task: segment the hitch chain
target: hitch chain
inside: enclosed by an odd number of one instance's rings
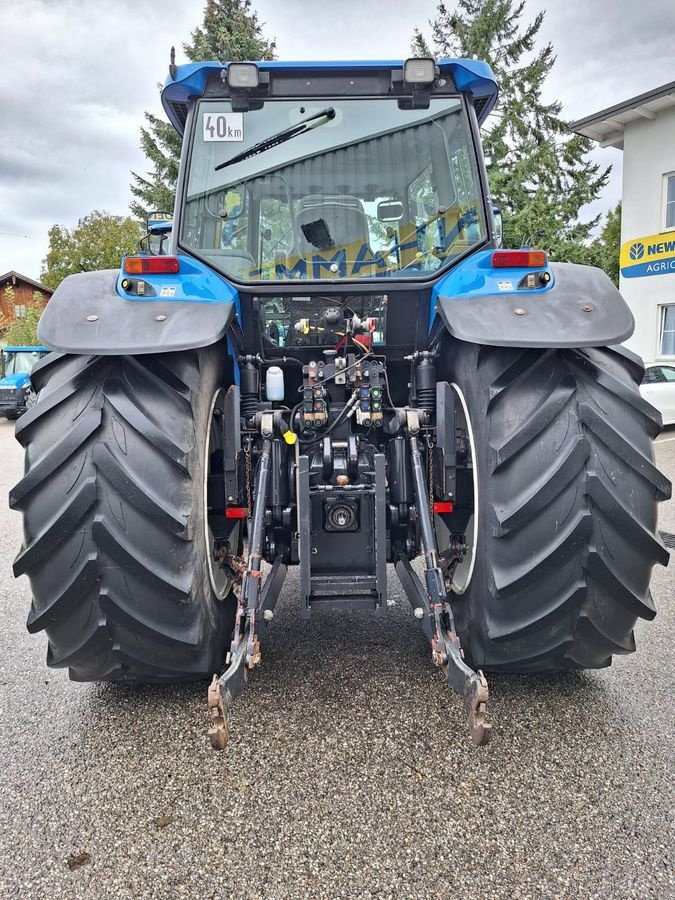
[[[252,518],[252,457],[251,440],[249,436],[246,440],[244,447],[245,471],[245,479],[247,502],[247,507],[248,519]]]
[[[429,499],[430,510],[433,512],[434,506],[434,497],[435,491],[434,476],[433,453],[433,438],[430,430],[426,436],[428,452],[427,456],[428,460]]]

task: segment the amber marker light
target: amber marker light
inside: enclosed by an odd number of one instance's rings
[[[496,268],[541,268],[547,265],[547,255],[545,251],[539,250],[497,250],[492,253],[492,266]]]
[[[151,257],[140,256],[138,257],[128,257],[124,259],[123,269],[126,274],[133,275],[176,274],[180,271],[180,263],[178,258],[170,256],[161,256]]]

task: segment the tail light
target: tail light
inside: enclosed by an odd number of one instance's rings
[[[177,274],[180,270],[180,263],[178,258],[170,256],[141,256],[137,257],[128,257],[124,259],[123,269],[126,274],[133,275],[172,274]]]
[[[545,251],[539,250],[495,250],[492,255],[492,266],[496,268],[541,268],[547,265],[547,255]]]
[[[246,507],[225,507],[225,518],[232,519],[243,519],[248,517],[248,511]]]

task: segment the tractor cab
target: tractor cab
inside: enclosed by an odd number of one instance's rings
[[[32,368],[43,356],[49,352],[47,348],[39,346],[8,346],[2,349],[2,377],[12,376],[15,381],[23,376],[27,378]]]
[[[30,373],[33,367],[50,350],[41,346],[9,346],[2,349],[1,354],[0,401],[0,415],[10,419],[18,418],[26,409],[33,398],[30,381]]]
[[[174,122],[181,113],[181,98],[196,80],[205,83],[184,124],[186,150],[178,204],[177,243],[237,284],[286,286],[299,282],[374,284],[433,279],[459,259],[489,241],[492,224],[481,161],[477,149],[477,127],[494,103],[497,89],[485,64],[475,62],[410,60],[406,63],[351,63],[327,68],[321,64],[233,63],[226,68],[210,64],[183,68],[191,71],[165,88],[163,102]]]

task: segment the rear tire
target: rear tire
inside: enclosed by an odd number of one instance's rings
[[[484,347],[454,341],[445,346],[442,358],[448,361],[443,377],[458,386],[466,401],[473,429],[479,505],[475,569],[463,595],[451,595],[459,635],[470,663],[485,670],[524,673],[604,667],[611,663],[612,655],[635,651],[633,628],[637,618],[653,619],[656,611],[648,588],[654,563],[667,564],[669,556],[657,535],[657,502],[670,497],[670,482],[654,467],[652,441],[662,428],[659,414],[640,395],[637,387],[643,371],[640,360],[621,347],[574,350],[530,350]]]
[[[10,493],[10,505],[24,513],[24,544],[14,563],[14,575],[28,574],[34,599],[27,623],[29,632],[47,631],[49,666],[69,668],[71,679],[151,682],[203,679],[219,669],[233,625],[236,601],[231,593],[220,601],[213,592],[208,574],[204,520],[204,468],[213,393],[226,382],[226,349],[220,344],[196,351],[124,357],[49,355],[33,369],[32,382],[39,394],[37,403],[21,417],[15,436],[26,449],[26,475]]]

